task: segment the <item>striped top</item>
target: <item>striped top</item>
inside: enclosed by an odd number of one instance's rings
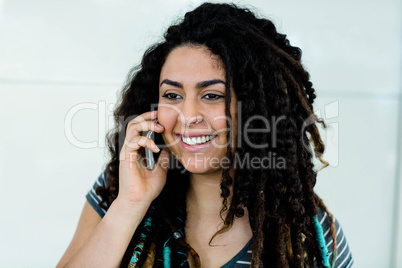
[[[341,226],[338,220],[333,215],[336,229],[337,255],[334,267],[337,268],[347,268],[352,267],[354,261],[350,250]],[[252,238],[231,260],[220,268],[242,268],[249,267],[251,263],[251,258]],[[107,176],[105,171],[98,178],[86,196],[87,200],[99,215],[103,218],[107,211],[99,206],[99,202],[101,201],[101,197],[96,194],[95,189],[99,186],[107,186]],[[319,209],[318,219],[323,229],[325,238],[329,252],[331,253],[332,245],[333,241],[330,232],[330,222],[327,213]],[[262,267],[261,263],[259,267]]]

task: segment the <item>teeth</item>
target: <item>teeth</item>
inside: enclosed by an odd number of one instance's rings
[[[208,136],[192,137],[193,138],[185,137],[181,137],[183,142],[187,144],[192,145],[201,144],[213,139],[217,135],[210,135]]]

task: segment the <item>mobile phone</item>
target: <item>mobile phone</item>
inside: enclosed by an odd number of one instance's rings
[[[152,151],[146,147],[145,148],[145,153],[147,165],[147,169],[150,170],[152,170],[153,169],[155,165],[155,161],[154,156]],[[146,136],[147,138],[151,138],[154,142],[155,140],[154,135],[154,131],[151,130],[147,132]],[[158,119],[154,119],[151,121],[156,121],[154,122],[158,123]]]
[[[147,165],[147,168],[148,170],[152,170],[154,168],[155,162],[154,158],[153,153],[151,150],[146,147],[145,148],[145,153]],[[154,131],[148,131],[148,133],[146,135],[147,138],[151,138],[153,141],[154,139],[153,135]]]

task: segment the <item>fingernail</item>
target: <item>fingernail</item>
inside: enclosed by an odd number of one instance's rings
[[[157,126],[162,129],[165,128],[163,126],[158,123]]]
[[[154,146],[154,147],[159,153],[160,149],[155,145]]]

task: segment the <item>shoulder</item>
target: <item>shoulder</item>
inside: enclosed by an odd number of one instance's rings
[[[333,268],[347,268],[352,267],[354,261],[346,239],[345,235],[341,226],[338,220],[331,214],[334,221],[335,227],[336,238],[337,250],[337,254]],[[330,230],[330,220],[328,215],[324,210],[319,209],[318,220],[319,220],[323,230],[326,243],[329,252],[333,252],[333,241],[332,236]],[[240,258],[236,260],[236,265],[232,267],[246,267],[246,265],[250,265],[251,261],[252,247],[251,243],[248,243],[247,248],[246,254],[242,254]],[[259,267],[263,267],[262,263],[261,261]]]
[[[102,218],[103,218],[106,213],[107,209],[105,209],[99,206],[99,205],[102,200],[101,196],[99,196],[96,192],[96,188],[100,186],[107,187],[108,185],[108,176],[106,171],[105,171],[100,174],[90,190],[88,192],[86,196],[86,198],[89,203]]]
[[[337,249],[336,252],[336,257],[335,262],[333,267],[338,268],[347,268],[352,266],[354,261],[345,235],[342,228],[341,224],[333,214],[331,214],[335,224],[336,244]],[[328,250],[332,255],[333,249],[333,239],[330,230],[330,221],[329,216],[323,209],[319,209],[318,219],[323,229],[324,236]]]

